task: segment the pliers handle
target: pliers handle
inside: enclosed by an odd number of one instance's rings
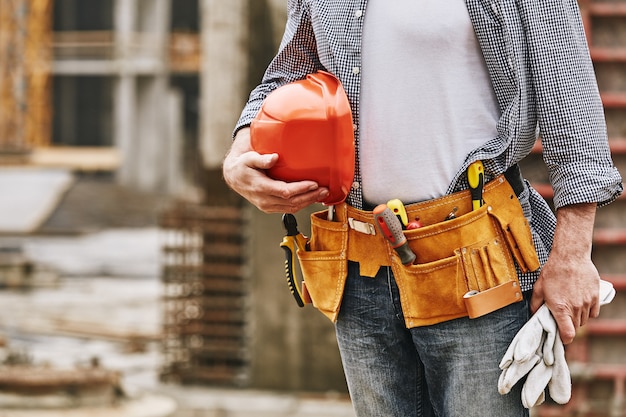
[[[298,231],[296,218],[291,214],[287,213],[282,216],[283,226],[287,232],[280,245],[285,252],[285,272],[288,286],[299,307],[304,307],[308,302],[307,297],[305,297],[298,280],[295,266],[296,262],[296,255],[298,250],[306,251],[307,238]]]

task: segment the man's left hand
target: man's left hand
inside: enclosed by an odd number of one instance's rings
[[[557,225],[551,252],[548,260],[542,269],[540,276],[534,286],[531,302],[531,312],[534,313],[544,302],[554,317],[558,327],[561,339],[565,345],[571,343],[575,337],[577,328],[586,324],[590,317],[598,317],[600,308],[599,301],[599,290],[600,276],[591,259],[591,251],[596,204],[577,204],[557,209]]]

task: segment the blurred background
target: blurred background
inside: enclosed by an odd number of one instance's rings
[[[285,0],[0,0],[0,416],[165,416],[188,417],[233,416],[352,416],[331,322],[310,307],[298,309],[285,283],[280,215],[265,215],[238,198],[222,183],[221,162],[230,144],[232,128],[250,91],[277,49],[286,19]],[[624,293],[626,286],[626,210],[623,198],[598,212],[593,255],[601,274],[619,290],[615,301],[604,308],[600,318],[587,325],[567,352],[574,379],[574,398],[565,408],[549,403],[532,411],[535,416],[624,416],[626,327]],[[620,172],[626,173],[626,2],[580,0],[607,116],[611,148]],[[539,143],[522,167],[524,174],[548,201],[552,198]],[[308,214],[320,206],[298,214],[301,230],[308,231]]]

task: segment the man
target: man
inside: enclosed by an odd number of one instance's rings
[[[483,160],[488,181],[522,161],[540,135],[553,189],[556,219],[544,200],[526,184],[517,196],[529,224],[542,270],[518,274],[525,301],[512,304],[478,319],[460,318],[408,329],[403,320],[402,296],[391,268],[382,264],[374,277],[362,276],[358,263],[350,262],[336,331],[350,393],[358,416],[470,416],[485,417],[528,416],[521,404],[519,388],[504,397],[497,394],[498,363],[515,334],[539,306],[545,302],[556,320],[562,341],[570,344],[577,329],[599,313],[598,295],[599,275],[591,260],[592,233],[596,207],[613,201],[622,191],[621,178],[612,163],[608,147],[603,112],[576,0],[452,0],[443,2],[439,0],[289,0],[287,28],[279,51],[267,70],[262,83],[253,91],[236,127],[234,143],[222,166],[225,180],[235,190],[264,212],[294,212],[326,198],[328,190],[311,181],[286,183],[268,178],[264,172],[278,161],[278,154],[262,155],[251,151],[249,125],[267,95],[278,87],[322,68],[340,78],[352,106],[357,147],[355,182],[346,201],[351,208],[368,210],[394,197],[406,204],[433,199],[467,188],[466,169],[474,161]]]

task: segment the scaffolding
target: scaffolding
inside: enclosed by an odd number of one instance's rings
[[[234,386],[245,386],[249,380],[250,370],[246,322],[248,290],[244,273],[244,225],[242,211],[235,207],[212,207],[180,204],[163,213],[160,223],[164,240],[162,252],[162,278],[164,286],[163,363],[161,377],[164,381],[171,382]]]

